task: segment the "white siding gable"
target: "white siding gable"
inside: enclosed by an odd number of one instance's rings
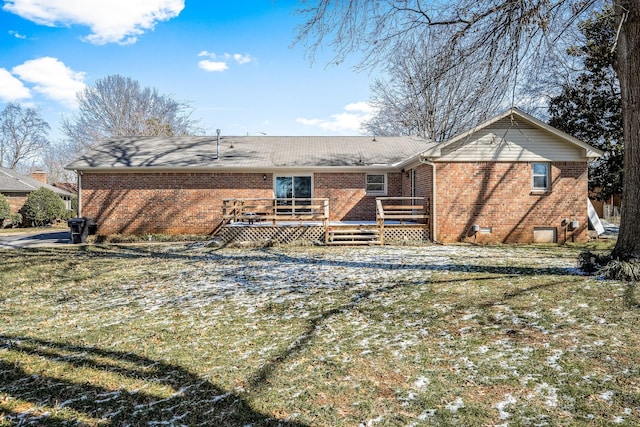
[[[587,161],[586,150],[563,140],[545,130],[529,126],[515,124],[509,128],[496,128],[490,127],[481,129],[443,148],[437,161]]]

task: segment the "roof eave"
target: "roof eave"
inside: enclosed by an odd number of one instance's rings
[[[356,171],[387,170],[391,171],[402,168],[402,164],[371,164],[359,166],[358,165],[350,166],[308,166],[304,165],[274,166],[230,167],[220,166],[212,167],[208,166],[202,167],[169,167],[155,166],[133,167],[68,167],[64,169],[80,172],[113,173],[138,173],[142,172],[153,173],[175,173],[206,172],[210,173],[223,172],[253,173],[254,172],[275,172],[297,170],[328,172]]]

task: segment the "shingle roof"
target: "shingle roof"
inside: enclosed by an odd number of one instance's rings
[[[66,167],[71,170],[114,169],[252,169],[287,168],[350,167],[367,166],[392,167],[417,156],[435,144],[418,138],[404,137],[339,136],[332,137],[277,136],[258,136],[220,137],[219,149],[221,158],[216,157],[216,136],[208,137],[140,137],[122,138],[106,141]]]
[[[31,192],[43,187],[47,188],[63,196],[72,196],[73,194],[63,190],[41,182],[30,177],[18,173],[14,170],[2,167],[0,167],[0,192]]]

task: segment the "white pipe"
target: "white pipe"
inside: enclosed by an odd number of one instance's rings
[[[216,139],[216,160],[219,160],[220,156],[220,137],[221,129],[216,129],[217,138]]]
[[[78,205],[77,212],[77,217],[82,217],[82,195],[81,197],[82,189],[82,172],[80,171],[76,171],[77,175],[77,207]]]

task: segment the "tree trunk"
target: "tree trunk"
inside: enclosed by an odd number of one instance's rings
[[[622,22],[617,45],[615,68],[620,82],[622,101],[624,138],[624,172],[623,197],[621,215],[620,234],[612,254],[614,258],[624,260],[640,260],[640,0],[616,0],[614,5],[618,26]]]

